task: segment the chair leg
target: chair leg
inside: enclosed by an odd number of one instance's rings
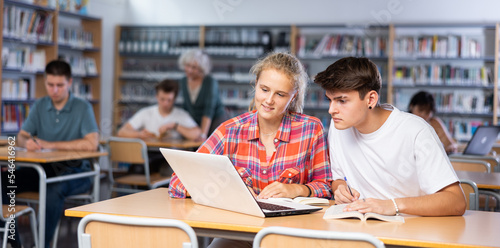
[[[6,248],[7,246],[7,241],[9,229],[8,228],[9,223],[6,220],[4,228],[4,232],[2,244],[2,248]]]
[[[33,235],[34,239],[35,247],[40,247],[38,241],[39,241],[38,238],[37,225],[37,221],[36,216],[34,210],[31,210],[29,215],[30,217],[31,228]]]
[[[52,248],[57,248],[58,236],[61,223],[62,217],[61,217],[58,222],[54,233],[52,245]]]

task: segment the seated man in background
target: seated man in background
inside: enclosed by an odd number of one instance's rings
[[[56,60],[47,64],[45,71],[45,85],[48,95],[36,101],[31,108],[28,116],[17,136],[17,145],[31,151],[43,149],[71,150],[76,151],[97,151],[99,137],[98,128],[92,107],[88,101],[73,96],[69,91],[72,83],[71,66],[62,60]],[[45,244],[39,244],[48,248],[52,239],[58,222],[62,214],[64,206],[64,201],[67,196],[79,194],[89,191],[91,184],[91,178],[82,178],[47,185],[46,223],[45,227]],[[91,170],[90,160],[78,160],[55,163],[43,164],[47,177],[67,175]],[[26,168],[16,170],[17,192],[32,191],[38,191],[39,177],[36,171]],[[15,247],[20,247],[20,243],[11,245]]]
[[[181,108],[174,107],[175,100],[178,94],[179,89],[178,82],[171,80],[164,80],[155,86],[156,92],[156,97],[158,104],[143,108],[133,115],[131,119],[120,128],[117,135],[121,137],[136,138],[144,139],[157,137],[158,138],[165,137],[172,139],[185,138],[189,140],[198,140],[201,136],[201,130],[196,123],[186,111]]]
[[[414,95],[410,101],[408,109],[410,113],[412,113],[424,119],[433,127],[437,134],[445,149],[448,154],[455,153],[457,152],[457,143],[453,139],[446,128],[443,122],[439,117],[435,116],[436,110],[434,97],[429,93],[425,91],[420,91]]]
[[[119,130],[117,134],[119,137],[136,138],[146,139],[155,137],[159,138],[176,139],[201,140],[202,133],[200,129],[189,113],[182,109],[174,106],[175,100],[178,94],[179,88],[178,83],[173,80],[164,80],[156,85],[156,97],[158,104],[143,108],[131,117]],[[171,171],[164,171],[164,169],[168,169],[168,165],[159,151],[148,152],[150,164],[150,172],[159,172],[165,176],[170,175]],[[129,168],[129,172],[138,173],[142,173],[143,169],[133,165]]]

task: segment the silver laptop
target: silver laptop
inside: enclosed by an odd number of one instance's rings
[[[320,207],[305,205],[292,202],[278,202],[271,200],[256,200],[245,184],[232,163],[228,157],[219,155],[200,153],[179,150],[160,148],[161,152],[189,193],[195,203],[208,206],[261,217],[267,217],[310,213],[323,209]]]
[[[465,155],[487,155],[491,150],[494,144],[497,140],[500,132],[500,126],[478,126],[474,134],[468,143],[463,153]]]

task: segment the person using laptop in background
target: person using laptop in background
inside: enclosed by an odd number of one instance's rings
[[[458,179],[435,131],[426,121],[412,114],[401,111],[391,105],[378,103],[381,84],[381,77],[376,65],[367,58],[346,57],[337,61],[325,70],[317,74],[314,81],[326,91],[326,96],[330,100],[329,113],[332,118],[328,136],[330,156],[333,178],[332,188],[336,204],[347,203],[346,211],[372,212],[387,215],[403,213],[415,215],[430,216],[463,215],[466,208],[466,201]]]
[[[424,119],[433,127],[437,134],[445,149],[448,154],[456,153],[458,148],[457,144],[453,139],[449,133],[442,120],[438,117],[434,115],[436,112],[435,100],[432,94],[425,91],[420,91],[414,95],[411,99],[408,107],[408,111]]]
[[[254,98],[250,107],[251,111],[233,118],[221,124],[198,150],[198,152],[225,155],[229,157],[246,184],[257,197],[265,199],[279,197],[293,198],[297,196],[331,198],[331,172],[328,157],[326,134],[320,121],[316,118],[302,113],[308,78],[303,66],[297,58],[288,53],[271,53],[252,66],[251,73],[256,75]],[[174,173],[169,188],[170,197],[183,198],[188,195],[183,185]],[[215,239],[209,247],[251,247],[251,242],[247,242],[221,239]]]

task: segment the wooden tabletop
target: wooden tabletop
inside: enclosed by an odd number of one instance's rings
[[[15,155],[13,156],[17,162],[42,163],[46,163],[64,161],[82,159],[94,158],[107,155],[107,152],[100,152],[72,151],[68,151],[56,150],[47,152],[33,151],[23,151],[15,150]],[[7,147],[0,147],[0,160],[5,161],[11,158]]]
[[[148,147],[156,147],[173,148],[186,149],[193,148],[197,148],[204,142],[200,141],[180,140],[163,140],[155,138],[151,138],[149,139],[143,139]]]
[[[463,171],[455,171],[459,179],[467,179],[475,182],[477,185],[479,189],[500,189],[500,173],[496,172],[488,173],[483,172]]]
[[[467,211],[463,216],[441,217],[429,217],[405,216],[405,223],[397,223],[369,220],[365,222],[353,219],[331,220],[323,220],[323,216],[325,209],[311,214],[282,217],[262,218],[236,213],[195,204],[189,199],[170,199],[167,188],[159,188],[152,190],[65,210],[65,216],[82,217],[92,213],[99,213],[128,216],[177,219],[185,222],[194,228],[237,232],[254,234],[263,228],[270,226],[280,226],[320,230],[361,232],[373,235],[381,240],[387,245],[395,245],[429,247],[491,247],[500,245],[500,236],[498,232],[500,228],[500,213],[476,211]]]
[[[180,140],[162,139],[154,138],[151,138],[147,139],[143,139],[143,140],[149,148],[157,148],[161,147],[168,148],[189,149],[194,148],[192,149],[196,149],[203,144],[203,141]],[[107,140],[102,140],[101,139],[100,144],[106,144]]]

